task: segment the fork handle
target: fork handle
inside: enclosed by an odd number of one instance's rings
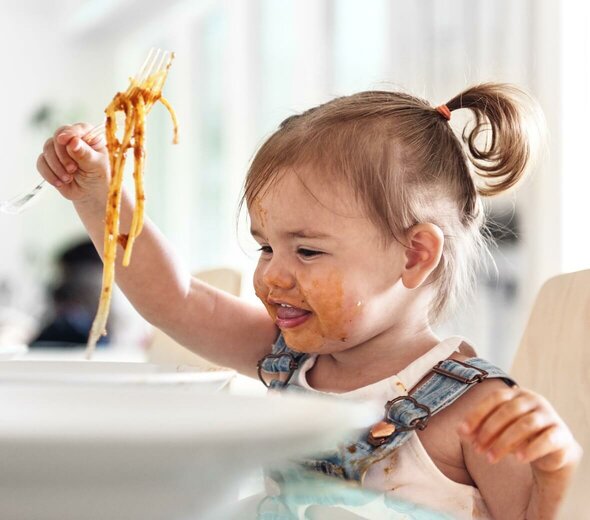
[[[31,201],[36,198],[38,194],[42,191],[46,184],[46,180],[44,178],[40,183],[31,190],[24,194],[7,201],[0,203],[0,211],[10,214],[18,214],[28,207]]]
[[[32,200],[35,199],[45,186],[47,181],[44,178],[39,184],[29,191],[14,198],[0,203],[0,211],[11,214],[18,214],[27,208]],[[81,138],[88,142],[88,141],[97,137],[105,128],[105,122],[95,126]]]

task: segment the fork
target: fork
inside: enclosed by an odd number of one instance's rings
[[[9,214],[18,214],[20,213],[30,206],[31,201],[37,197],[46,187],[47,182],[44,178],[40,183],[27,193],[19,195],[9,200],[0,202],[0,211]],[[93,128],[81,138],[87,142],[91,142],[104,132],[105,124],[101,123]]]
[[[172,58],[172,52],[152,48],[138,72],[131,81],[132,88],[142,83],[151,76],[165,69]],[[19,214],[30,206],[32,201],[43,191],[48,182],[44,179],[31,190],[6,201],[0,201],[0,212],[11,214]],[[94,127],[86,134],[81,138],[87,142],[91,142],[103,133],[105,129],[105,122],[103,122]]]

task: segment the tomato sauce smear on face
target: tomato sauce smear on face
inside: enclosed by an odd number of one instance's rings
[[[320,279],[313,279],[307,280],[303,276],[298,281],[299,300],[305,305],[304,309],[311,309],[311,315],[299,325],[282,330],[285,340],[290,347],[298,351],[308,353],[321,352],[328,341],[347,342],[351,325],[360,308],[354,303],[345,303],[342,275],[336,272],[332,272],[327,276]],[[276,310],[270,315],[276,319]]]

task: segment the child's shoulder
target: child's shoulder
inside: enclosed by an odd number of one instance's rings
[[[485,378],[480,382],[471,386],[465,393],[450,406],[439,412],[439,415],[448,411],[456,411],[467,407],[474,402],[478,402],[486,396],[497,391],[510,391],[510,387],[501,377]],[[452,353],[448,358],[469,364],[470,359],[478,357],[475,351],[471,346],[464,342],[460,345],[460,350]],[[429,379],[434,374],[430,370],[414,388],[415,389],[419,387]]]
[[[428,427],[418,433],[421,442],[435,464],[443,474],[456,482],[473,486],[475,485],[467,469],[464,458],[464,448],[462,440],[459,434],[459,427],[464,421],[470,411],[474,409],[482,400],[498,391],[510,391],[510,387],[501,379],[496,378],[492,379],[485,379],[481,382],[473,385],[459,398],[430,419]],[[475,352],[471,351],[452,354],[450,358],[465,362],[474,357]]]
[[[454,405],[458,404],[462,402],[467,403],[471,401],[478,402],[486,396],[494,392],[501,391],[510,391],[511,387],[501,378],[496,377],[494,378],[483,379],[480,383],[475,384],[456,401]],[[469,345],[467,349],[460,352],[453,353],[449,358],[464,362],[469,362],[467,361],[475,356],[475,352]]]
[[[449,406],[442,410],[435,416],[431,419],[431,423],[436,417],[438,423],[445,422],[445,428],[458,426],[463,420],[468,411],[488,396],[496,392],[511,392],[511,387],[500,378],[489,378],[471,386],[464,394]],[[476,355],[474,350],[470,346],[463,344],[460,352],[455,352],[448,358],[463,362],[467,362]],[[424,381],[428,379],[428,375],[422,380]]]
[[[460,423],[464,420],[466,414],[470,410],[477,404],[488,397],[497,392],[512,392],[511,388],[503,379],[497,378],[484,379],[479,383],[472,385],[467,392],[466,392],[450,406],[440,412],[441,417],[445,422],[449,421],[458,427]],[[472,351],[454,352],[450,357],[450,359],[466,362],[476,354]]]

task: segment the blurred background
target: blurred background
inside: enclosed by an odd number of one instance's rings
[[[3,103],[0,148],[2,163],[0,200],[7,200],[33,187],[40,180],[34,165],[46,138],[61,124],[82,121],[101,123],[104,108],[117,90],[123,90],[152,46],[177,52],[164,93],[178,112],[182,143],[172,147],[172,130],[166,110],[156,106],[148,121],[146,184],[147,211],[193,271],[226,266],[242,272],[242,295],[254,301],[251,278],[257,256],[242,217],[237,221],[236,210],[244,175],[254,151],[285,117],[337,96],[367,89],[402,89],[427,98],[434,105],[443,103],[470,84],[487,80],[515,83],[529,90],[542,103],[551,135],[542,159],[529,179],[517,192],[493,201],[488,210],[503,230],[493,253],[498,272],[482,273],[474,299],[440,327],[442,334],[459,333],[471,339],[483,355],[507,368],[519,341],[536,292],[549,276],[590,267],[589,213],[590,173],[586,164],[590,49],[588,4],[551,0],[254,0],[11,0],[0,3],[0,47],[4,64],[0,93]],[[60,253],[85,235],[70,205],[49,188],[35,205],[19,216],[0,214],[2,249],[0,268],[0,342],[30,341],[47,318]],[[150,330],[119,295],[112,342],[146,342]]]

